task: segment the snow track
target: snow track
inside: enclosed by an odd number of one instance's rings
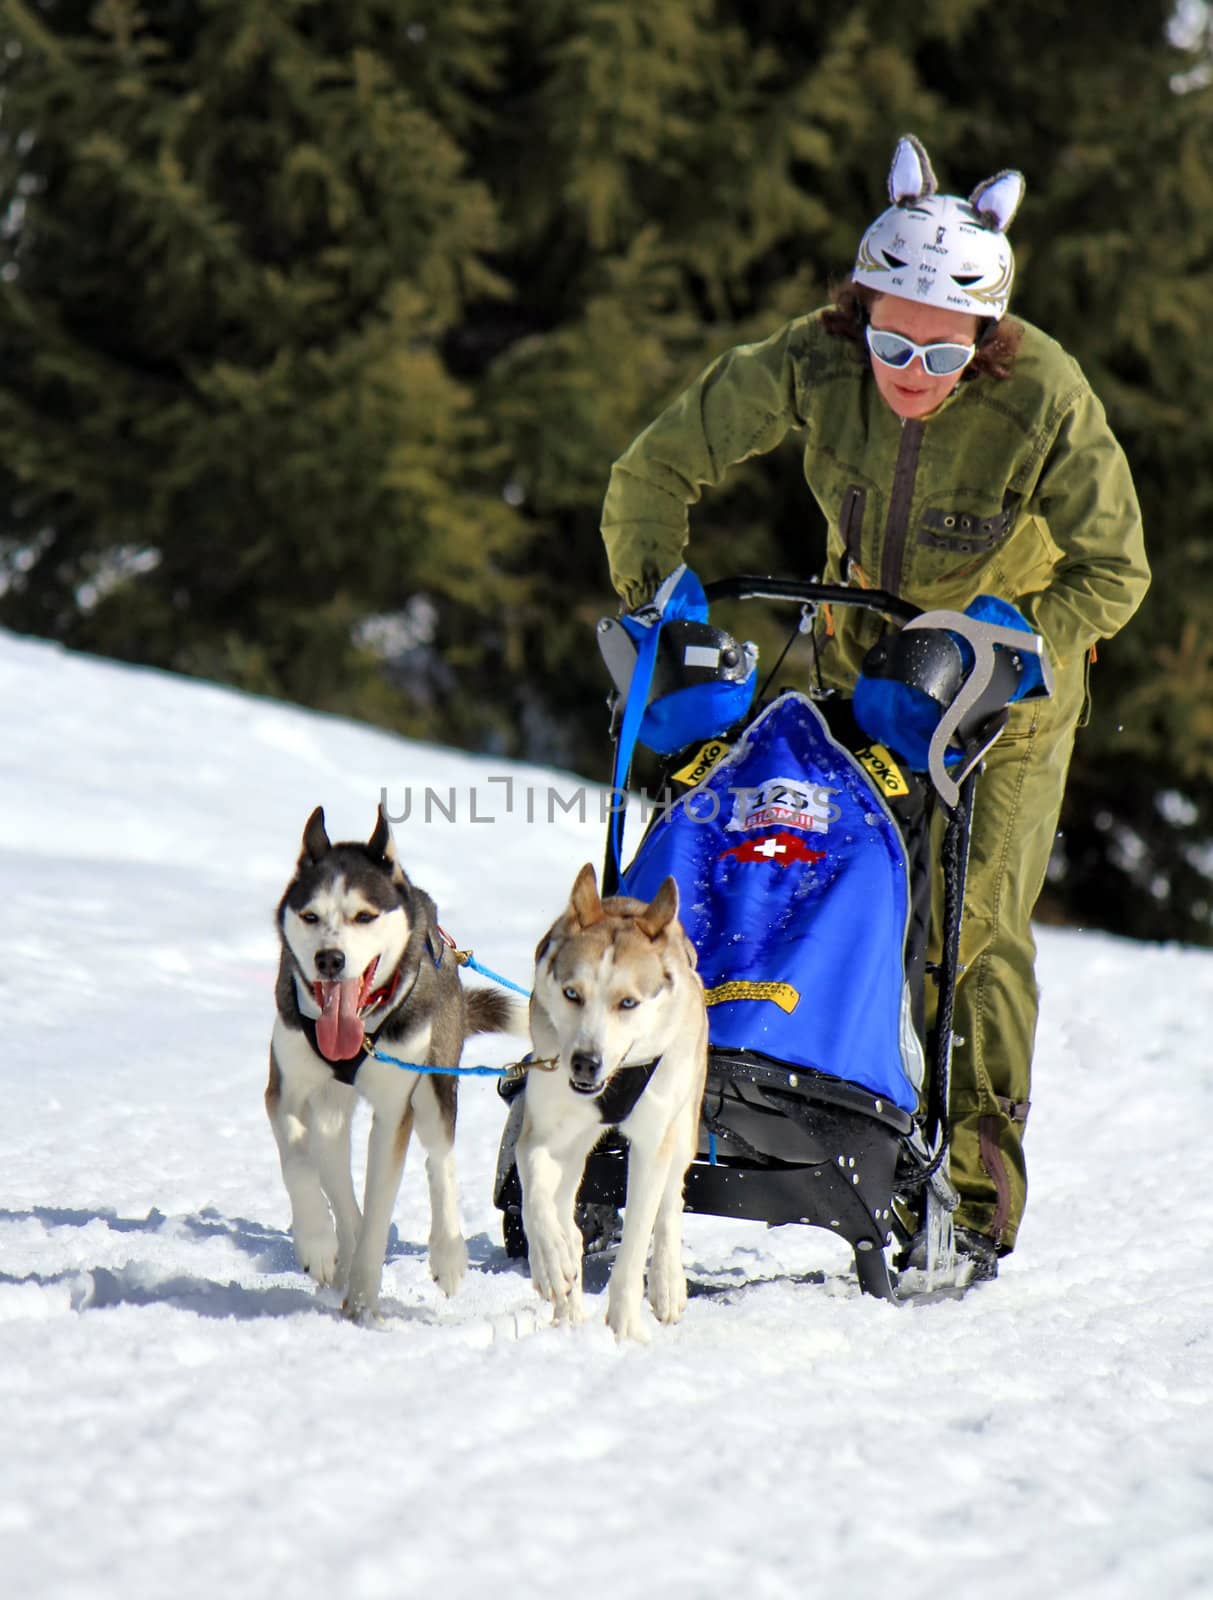
[[[994,1285],[910,1312],[859,1296],[844,1247],[819,1231],[687,1217],[684,1253],[692,1288],[686,1319],[644,1347],[618,1347],[601,1322],[607,1261],[589,1265],[590,1323],[555,1331],[520,1265],[506,1260],[490,1190],[503,1108],[489,1083],[462,1085],[457,1151],[471,1271],[450,1302],[429,1281],[424,1173],[411,1150],[386,1269],[384,1321],[357,1328],[295,1269],[275,1151],[262,1106],[276,957],[271,918],[311,807],[324,803],[334,838],[368,835],[380,793],[456,792],[457,824],[415,808],[396,832],[405,864],[438,902],[444,927],[498,971],[526,982],[533,950],[583,861],[601,856],[596,818],[518,805],[523,786],[575,791],[569,775],[507,769],[198,684],[85,659],[0,634],[0,864],[6,937],[0,973],[0,1556],[22,1600],[308,1600],[525,1595],[531,1600],[647,1600],[653,1596],[932,1600],[978,1582],[984,1600],[1206,1598],[1213,1574],[1213,1188],[1207,1180],[1213,1109],[1213,957],[1042,929],[1042,1023],[1028,1143],[1033,1193],[1019,1248]],[[517,1040],[476,1041],[471,1060],[497,1065],[517,1054]],[[471,791],[493,826],[468,821]]]

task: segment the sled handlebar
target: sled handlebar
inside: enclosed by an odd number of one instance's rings
[[[710,582],[703,586],[709,603],[720,600],[749,599],[779,600],[811,604],[837,604],[882,613],[903,623],[912,621],[922,614],[920,608],[886,591],[797,579],[783,579],[754,575],[739,575]]]

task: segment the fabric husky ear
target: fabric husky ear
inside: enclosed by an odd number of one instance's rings
[[[326,829],[323,806],[317,806],[306,823],[303,835],[300,861],[302,865],[314,864],[320,861],[332,848]]]
[[[587,862],[579,872],[570,896],[570,907],[581,928],[587,928],[605,919],[605,914],[599,894],[594,866]]]
[[[637,929],[651,939],[655,939],[677,916],[679,905],[679,894],[677,884],[673,876],[665,877],[655,897],[646,909],[636,920]]]
[[[976,187],[970,196],[970,203],[977,212],[983,223],[994,232],[1003,233],[1011,223],[1022,201],[1026,185],[1022,173],[1013,169],[1005,169]]]
[[[891,201],[895,204],[923,199],[936,193],[937,181],[924,147],[914,135],[906,134],[899,139],[889,173],[888,190]]]

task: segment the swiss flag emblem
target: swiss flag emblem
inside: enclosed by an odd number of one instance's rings
[[[810,848],[800,835],[784,831],[780,831],[760,839],[747,839],[722,852],[718,858],[722,860],[731,857],[741,862],[774,861],[783,868],[794,862],[813,864],[825,859],[826,852]]]

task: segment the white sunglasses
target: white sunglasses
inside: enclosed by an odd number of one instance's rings
[[[944,342],[921,345],[898,333],[873,327],[869,324],[866,330],[867,343],[873,356],[883,364],[896,369],[908,368],[915,356],[920,357],[927,373],[933,376],[949,376],[961,371],[975,355],[976,345]]]

